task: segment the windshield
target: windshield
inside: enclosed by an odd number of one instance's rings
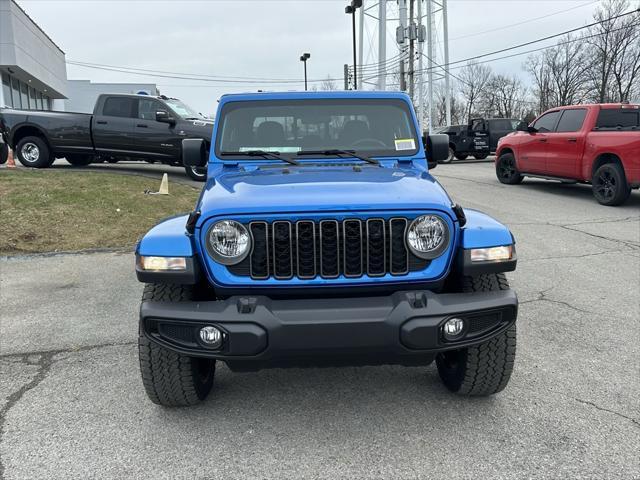
[[[294,157],[298,152],[323,151],[341,149],[369,156],[394,156],[415,155],[418,150],[419,142],[408,104],[402,100],[388,99],[360,99],[267,100],[259,101],[228,102],[223,108],[220,116],[221,122],[217,135],[216,152],[227,155],[235,153],[244,157],[243,152],[259,151],[274,152]]]
[[[168,99],[164,102],[177,114],[184,119],[203,119],[202,115],[194,110],[190,107],[177,99]]]

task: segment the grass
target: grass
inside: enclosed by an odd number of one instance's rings
[[[132,246],[149,228],[165,217],[192,210],[200,190],[182,184],[170,183],[168,196],[143,194],[145,190],[157,191],[161,180],[137,176],[89,172],[76,172],[45,170],[0,170],[0,254],[11,254],[65,251]]]

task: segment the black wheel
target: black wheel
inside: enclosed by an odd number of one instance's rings
[[[34,136],[21,138],[16,147],[16,155],[18,159],[25,167],[40,168],[46,168],[50,166],[55,159],[51,154],[48,146],[42,138]]]
[[[6,163],[6,162],[8,158],[8,145],[4,143],[0,143],[0,165]]]
[[[516,167],[515,157],[510,153],[506,153],[500,156],[496,164],[496,174],[499,181],[504,184],[508,184],[512,185],[521,183],[524,177],[519,172]]]
[[[185,172],[192,180],[196,181],[205,182],[207,178],[207,167],[197,167],[185,166]]]
[[[92,155],[73,154],[69,155],[66,155],[65,158],[67,162],[74,166],[84,166],[88,165],[93,162],[94,157]]]
[[[106,162],[112,164],[118,163],[119,160],[120,159],[111,157],[106,159]]]
[[[446,164],[451,163],[453,160],[455,156],[455,151],[450,145],[449,147],[449,153],[448,157],[444,160],[442,160],[438,163]]]
[[[516,323],[497,336],[481,344],[466,348],[442,353],[435,358],[439,374],[443,382],[449,390],[458,394],[474,396],[486,396],[500,392],[505,388],[511,376],[514,364],[516,351]],[[463,291],[470,292],[504,290],[509,289],[508,282],[504,274],[488,274],[475,277],[463,277]]]
[[[610,163],[601,166],[596,171],[592,180],[592,187],[593,195],[600,204],[608,206],[616,206],[625,202],[630,195],[631,189],[626,180],[624,171],[620,165],[615,163]]]
[[[487,158],[488,157],[488,153],[482,153],[478,154],[475,154],[473,155],[475,159],[482,160]]]
[[[139,357],[142,380],[147,394],[151,401],[159,405],[170,407],[174,407],[195,405],[206,398],[213,386],[215,367],[215,360],[191,357],[176,353],[162,347],[148,340],[141,332],[139,338]],[[147,284],[144,289],[143,300],[170,302],[188,301],[193,299],[193,290],[191,286],[164,284]]]
[[[458,153],[456,153],[455,156],[456,159],[461,160],[465,160],[468,156],[469,155]]]

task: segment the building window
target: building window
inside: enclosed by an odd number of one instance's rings
[[[36,92],[36,91],[33,87],[29,87],[29,108],[32,109],[37,109]]]
[[[11,90],[10,78],[8,74],[2,73],[2,85],[4,101],[5,104],[10,107],[13,107],[12,95]]]
[[[20,87],[21,85],[21,96],[22,108],[25,109],[29,109],[28,87],[26,84],[21,82]]]
[[[22,107],[20,96],[20,89],[19,82],[16,78],[11,78],[12,89],[13,107],[17,109],[23,108]]]
[[[39,110],[43,110],[44,109],[43,104],[43,96],[41,92],[38,92],[37,95],[37,107]]]
[[[45,95],[43,95],[43,109],[47,110],[51,110],[52,108],[51,101],[49,97]]]

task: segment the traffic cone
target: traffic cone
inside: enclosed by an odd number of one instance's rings
[[[10,146],[8,146],[8,153],[7,164],[7,168],[16,168],[13,152]]]
[[[163,195],[167,195],[169,194],[168,183],[168,177],[167,173],[164,173],[161,182],[160,188],[158,192],[158,194]]]

